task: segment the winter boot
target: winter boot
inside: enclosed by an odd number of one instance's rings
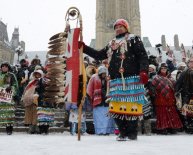
[[[29,125],[29,128],[28,133],[31,134],[35,134],[35,125]]]
[[[46,127],[46,125],[41,125],[41,133],[45,133]]]
[[[6,129],[7,135],[12,135],[13,127],[14,126],[9,125],[11,126],[6,126]]]
[[[39,133],[42,134],[43,132],[43,125],[39,125]]]
[[[45,125],[44,129],[44,133],[47,135],[49,132],[49,125]]]
[[[34,129],[35,133],[36,134],[40,134],[40,131],[38,126],[36,125],[34,125],[35,131]]]
[[[117,142],[118,141],[126,141],[126,137],[125,137],[120,134],[116,137]]]

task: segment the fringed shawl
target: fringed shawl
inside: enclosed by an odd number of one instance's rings
[[[33,104],[34,96],[36,87],[37,87],[38,80],[33,80],[31,81],[30,81],[28,85],[26,87],[24,91],[22,99],[23,101],[24,106],[26,107],[27,106],[31,106],[29,105]]]
[[[156,91],[162,92],[160,93],[167,98],[169,98],[169,93],[168,93],[170,89],[174,90],[174,84],[172,80],[168,78],[163,76],[157,75],[152,81],[152,85],[155,87]]]
[[[97,104],[98,106],[102,101],[102,92],[101,88],[102,88],[101,80],[98,75],[99,74],[94,74],[89,81],[88,85],[87,86],[87,93],[91,99],[91,103],[93,106],[94,108]]]

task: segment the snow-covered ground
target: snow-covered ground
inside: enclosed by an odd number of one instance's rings
[[[0,133],[0,155],[193,155],[193,135],[182,134],[176,135],[153,135],[149,136],[139,135],[137,141],[129,141],[119,142],[115,140],[116,136],[114,135],[106,136],[86,135],[82,136],[80,141],[77,140],[77,136],[72,136],[68,133],[51,133],[48,135],[31,135],[24,133],[13,133],[13,135],[9,136],[4,133]]]

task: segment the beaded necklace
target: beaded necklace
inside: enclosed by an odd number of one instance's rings
[[[123,63],[125,59],[125,52],[128,51],[127,47],[127,43],[130,37],[131,36],[132,36],[131,34],[127,34],[121,38],[115,38],[109,42],[109,49],[107,53],[108,59],[108,65],[107,65],[108,67],[111,60],[113,53],[114,52],[116,51],[118,53],[119,48],[120,50],[121,55],[120,53],[121,64],[119,68],[119,72],[121,75],[122,82],[123,86],[123,90],[125,90],[125,79],[123,74],[125,70],[123,66]],[[110,80],[110,77],[108,77],[108,80]]]

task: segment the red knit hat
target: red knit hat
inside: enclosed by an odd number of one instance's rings
[[[113,28],[114,26],[114,30],[117,25],[121,25],[125,27],[128,31],[129,33],[130,29],[129,31],[129,26],[128,22],[124,19],[117,19],[116,22],[115,21]]]

